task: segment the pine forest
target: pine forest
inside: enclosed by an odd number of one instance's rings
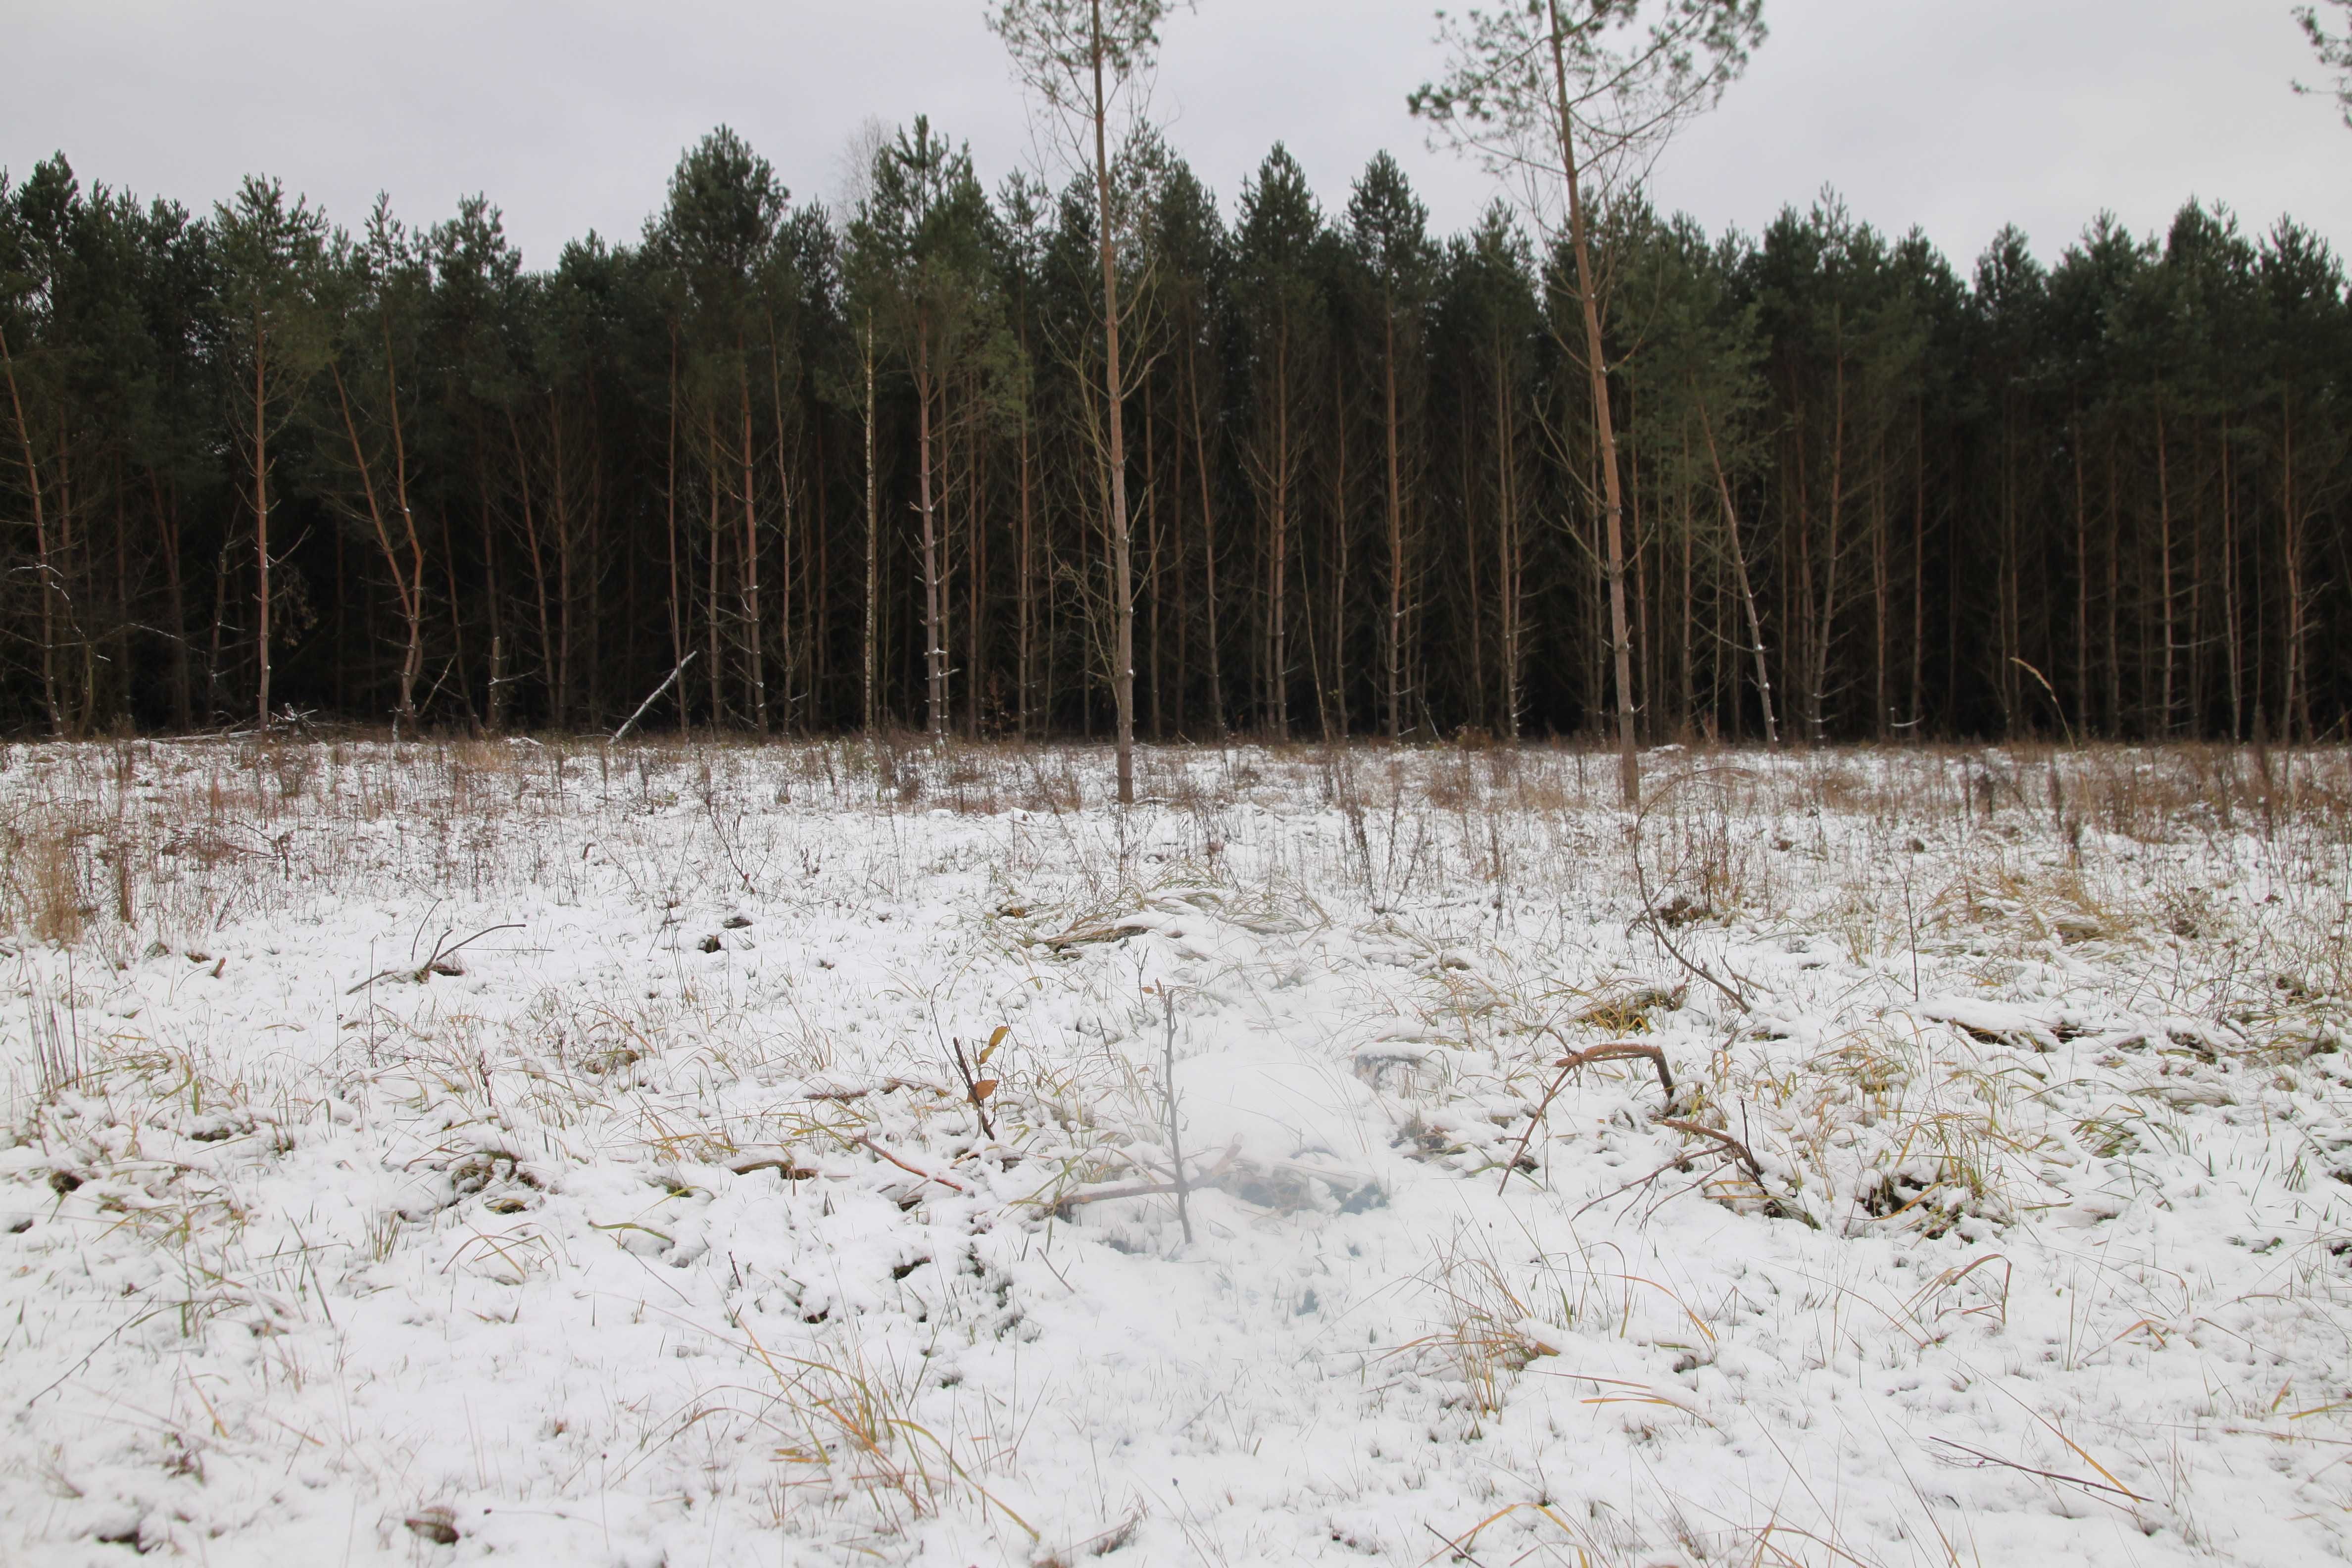
[[[2352,695],[2352,321],[2340,259],[2293,221],[2252,234],[2222,205],[2191,203],[2156,237],[2098,217],[2049,266],[2011,229],[1968,264],[1857,220],[1828,192],[1749,236],[1662,215],[1633,190],[1595,215],[1589,278],[1500,202],[1468,233],[1438,234],[1397,163],[1376,156],[1334,206],[1280,145],[1236,194],[1212,192],[1148,126],[1112,153],[1108,203],[1090,172],[1059,191],[1024,173],[990,185],[951,131],[921,121],[870,142],[848,197],[796,200],[769,162],[724,128],[684,153],[661,208],[628,243],[591,235],[529,270],[487,199],[414,225],[383,200],[353,228],[260,177],[204,212],[80,179],[61,154],[0,186],[0,723],[22,735],[191,731],[307,715],[413,729],[608,731],[643,708],[643,726],[782,735],[890,726],[971,736],[1106,736],[1114,726],[1114,515],[1098,235],[1107,205],[1122,276],[1121,512],[1130,520],[1134,727],[1143,738],[1538,737],[1599,733],[1614,709],[1604,489],[1582,319],[1588,286],[1604,334],[1607,398],[1622,467],[1623,593],[1634,721],[1643,741],[2340,737]]]

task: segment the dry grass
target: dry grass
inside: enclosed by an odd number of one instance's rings
[[[377,939],[331,1086],[131,1018],[93,1029],[73,979],[30,984],[4,1121],[182,1271],[145,1304],[192,1344],[226,1324],[259,1333],[315,1310],[300,1256],[245,1257],[235,1185],[207,1179],[189,1151],[292,1146],[343,1091],[375,1093],[449,1123],[398,1151],[416,1192],[370,1241],[378,1262],[472,1203],[500,1217],[450,1258],[452,1275],[520,1288],[559,1266],[534,1221],[554,1162],[626,1152],[690,1195],[699,1170],[773,1166],[791,1179],[887,1148],[950,1179],[986,1148],[949,1064],[952,1045],[1013,1025],[990,1107],[1039,1215],[1087,1190],[1165,1180],[1164,1104],[1151,1071],[1121,1044],[1157,1006],[1128,981],[1087,996],[1100,1035],[1032,1051],[1016,1016],[976,1005],[953,974],[906,977],[930,1026],[877,1044],[748,1000],[697,972],[647,990],[545,991],[499,1020],[474,1016],[434,957],[472,933],[430,908],[611,896],[681,922],[718,895],[814,887],[878,906],[923,896],[940,868],[902,856],[911,818],[937,812],[996,822],[972,916],[988,955],[1047,984],[1132,939],[1137,917],[1191,908],[1269,939],[1334,932],[1387,955],[1363,1005],[1412,1027],[1355,1062],[1397,1115],[1408,1158],[1548,1201],[1572,1168],[1625,1185],[1558,1206],[1639,1234],[1664,1205],[1694,1194],[1758,1226],[1807,1218],[1833,1244],[1939,1242],[1951,1249],[1906,1298],[1875,1304],[1910,1355],[2011,1318],[2011,1231],[2052,1201],[2076,1152],[2131,1168],[2192,1143],[2201,1107],[2261,1112],[2265,1089],[2305,1096],[2352,1032],[2352,764],[2344,752],[2204,748],[1659,754],[1639,816],[1617,810],[1608,760],[1574,746],[1146,750],[1143,814],[1106,811],[1101,759],[1079,748],[929,744],[901,736],[780,746],[499,741],[17,747],[0,773],[0,943],[84,977],[163,952],[192,977],[221,973],[223,939],[377,899],[412,912]],[[833,1322],[788,1351],[738,1323],[737,1378],[685,1410],[643,1415],[646,1453],[753,1433],[774,1462],[773,1515],[871,1545],[955,1511],[1023,1532],[998,1484],[1020,1464],[1012,1422],[974,1435],[927,1420],[923,1377]],[[1528,1380],[1570,1373],[1547,1333],[1638,1342],[1705,1360],[1731,1323],[1648,1262],[1461,1236],[1426,1270],[1428,1327],[1398,1357],[1445,1386],[1465,1432],[1497,1429]],[[1870,1561],[1816,1514],[1692,1519],[1662,1497],[1638,1529],[1522,1501],[1419,1549],[1535,1563],[1750,1564]],[[2226,1309],[2292,1327],[2328,1320],[2343,1266],[2325,1238],[2296,1239],[2259,1292],[2088,1280],[2070,1368]],[[2166,1030],[2136,1039],[2052,1002],[2047,1031],[2094,1041],[2138,1088],[2099,1100],[2051,1073],[2042,1042],[1930,1017],[1936,985],[1992,995],[2075,962],[2102,964]],[[1643,1064],[1596,1066],[1557,1109],[1545,1094],[1564,1052],[1628,1037],[1666,1042],[1677,1090],[1670,1107]],[[1807,970],[1760,982],[1731,952],[1809,949],[1863,977],[1791,1001]],[[737,1114],[704,1090],[740,1083],[827,1085],[854,1063],[841,1095]],[[2316,1141],[2281,1180],[2327,1192],[2342,1152]],[[1106,1500],[1104,1532],[1055,1549],[1067,1562],[1123,1543],[1125,1500]],[[1923,1503],[1913,1525],[1917,1561],[1962,1562]],[[1277,1185],[1237,1168],[1223,1194],[1278,1217]],[[1173,1250],[1156,1199],[1118,1240]],[[1626,942],[1580,947],[1591,910],[1624,921]],[[1622,1396],[1667,1425],[1696,1418],[1655,1391]],[[658,1218],[612,1244],[661,1254]],[[828,813],[877,825],[870,836],[827,833]],[[1676,1121],[1737,1139],[1750,1165]],[[882,1173],[911,1205],[921,1171]],[[496,1132],[502,1121],[544,1131],[543,1146]],[[2229,1392],[2229,1420],[2272,1420]]]

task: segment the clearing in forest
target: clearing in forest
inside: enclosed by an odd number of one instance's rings
[[[284,1563],[985,1563],[2131,1564],[2320,1562],[2352,1547],[2352,1126],[2346,1121],[2352,767],[2343,751],[1651,752],[1643,810],[1621,810],[1609,759],[1571,750],[1145,749],[1134,809],[1113,806],[1107,752],[876,744],[614,748],[516,742],[48,745],[0,752],[5,1096],[0,1127],[0,1529],[19,1563],[121,1563],[134,1549],[236,1568]]]

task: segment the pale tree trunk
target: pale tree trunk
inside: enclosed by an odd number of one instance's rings
[[[497,566],[498,555],[495,520],[490,500],[487,465],[478,442],[474,455],[477,470],[478,493],[484,552],[484,586],[489,634],[489,681],[487,695],[487,723],[491,733],[502,732],[506,723],[507,679],[507,652]]]
[[[2081,730],[2086,738],[2093,734],[2092,674],[2089,654],[2090,581],[2086,460],[2078,405],[2072,422],[2074,469],[2075,549],[2077,578],[2076,610],[2076,700]]]
[[[1570,209],[1570,231],[1585,329],[1586,354],[1604,482],[1605,511],[1604,572],[1608,589],[1616,687],[1620,794],[1626,806],[1639,804],[1640,786],[1625,589],[1624,505],[1614,424],[1609,391],[1604,340],[1601,322],[1565,66],[1564,30],[1558,0],[1547,0],[1559,140]]]
[[[706,641],[710,711],[708,721],[714,738],[726,723],[724,666],[721,651],[720,561],[727,527],[722,518],[721,456],[714,396],[704,416],[704,470],[708,486],[709,555],[706,571]]]
[[[1892,719],[1889,682],[1889,614],[1890,577],[1887,542],[1888,512],[1886,496],[1887,464],[1883,431],[1876,439],[1871,486],[1871,551],[1874,646],[1874,734],[1882,743],[1890,737]]]
[[[394,455],[394,504],[400,515],[408,558],[407,573],[404,582],[398,564],[387,558],[397,582],[403,582],[402,603],[405,637],[400,681],[400,714],[413,728],[417,719],[415,695],[424,667],[422,627],[424,614],[423,589],[425,558],[409,495],[408,466],[404,423],[398,401],[396,377],[387,330],[387,385]]]
[[[1216,537],[1211,474],[1205,438],[1205,426],[1199,392],[1195,345],[1188,330],[1186,355],[1187,377],[1195,460],[1200,482],[1204,582],[1205,633],[1212,709],[1220,738],[1226,732],[1226,714],[1222,679],[1221,644],[1216,579]]]
[[[267,331],[257,320],[253,396],[254,444],[254,507],[257,531],[257,719],[261,731],[268,731],[270,716],[270,678],[271,590],[268,546],[267,395],[266,391]]]
[[[1811,677],[1806,691],[1805,713],[1811,743],[1818,746],[1825,742],[1826,708],[1843,549],[1846,409],[1845,369],[1842,341],[1835,376],[1831,485],[1818,620],[1812,636]]]
[[[751,403],[748,379],[748,362],[739,341],[739,388],[741,409],[741,441],[740,462],[743,510],[743,558],[741,570],[749,671],[755,726],[762,738],[771,732],[764,657],[759,565],[759,546],[755,501],[754,445]]]
[[[2282,394],[2282,447],[2283,564],[2286,589],[2285,683],[2282,729],[2290,742],[2310,738],[2305,671],[2306,604],[2304,584],[2305,520],[2296,486],[2294,422],[2291,394]]]
[[[2225,430],[2220,444],[2221,473],[2221,592],[2224,610],[2231,740],[2242,740],[2245,732],[2243,708],[2243,658],[2242,613],[2239,598],[2237,526],[2230,444]]]
[[[1339,739],[1347,730],[1344,663],[1349,552],[1347,416],[1343,362],[1339,354],[1332,355],[1333,428],[1334,432],[1332,558],[1329,563],[1330,593],[1329,678],[1325,679],[1313,622],[1314,595],[1311,590],[1301,593],[1309,620],[1303,636],[1314,658],[1313,679],[1321,732],[1326,742]]]
[[[184,583],[176,486],[167,500],[157,471],[151,467],[147,471],[164,561],[173,660],[174,718],[177,728],[184,733],[193,728],[193,701],[191,663],[188,643]]]
[[[1473,400],[1465,395],[1457,406],[1456,452],[1460,462],[1458,483],[1463,503],[1462,545],[1464,568],[1462,621],[1470,657],[1465,723],[1477,726],[1491,724],[1495,714],[1486,674],[1486,631],[1480,571],[1483,543],[1477,532],[1479,460],[1475,445],[1475,408]]]
[[[863,337],[863,364],[865,386],[864,439],[865,443],[866,508],[865,593],[863,625],[863,695],[864,728],[870,738],[877,729],[878,597],[879,516],[877,458],[877,373],[872,321],[869,316]]]
[[[667,500],[667,541],[669,599],[668,603],[674,671],[682,672],[687,659],[678,536],[677,502],[678,461],[677,457],[678,419],[677,351],[675,329],[671,336]],[[687,687],[679,674],[678,728],[681,735],[688,733],[689,707]]]
[[[1516,444],[1517,411],[1509,392],[1507,363],[1498,341],[1496,351],[1496,412],[1497,434],[1497,561],[1500,649],[1505,734],[1512,742],[1519,739],[1521,659],[1520,650],[1521,583],[1517,471]]]
[[[1394,314],[1392,303],[1384,314],[1384,382],[1388,496],[1389,591],[1386,687],[1387,731],[1391,745],[1401,741],[1402,730],[1402,652],[1405,616],[1405,558]]]
[[[1018,729],[1025,739],[1036,733],[1034,656],[1035,629],[1034,523],[1034,500],[1031,415],[1024,405],[1019,428],[1019,593],[1017,609],[1018,666]]]
[[[917,385],[919,410],[919,480],[924,599],[927,730],[935,742],[946,739],[946,655],[941,630],[942,600],[933,475],[934,437],[931,414],[932,383],[929,370],[928,329],[919,330],[919,362]]]
[[[1276,445],[1269,548],[1269,570],[1267,700],[1275,739],[1287,740],[1289,732],[1286,629],[1286,550],[1289,531],[1287,515],[1290,484],[1290,450],[1288,375],[1288,323],[1286,316],[1278,337],[1276,375]]]
[[[2169,736],[2174,725],[2176,645],[2176,606],[2173,582],[2172,510],[2169,479],[2168,430],[2160,402],[2157,417],[2159,503],[2159,583],[2163,637],[2159,736]]]
[[[1908,685],[1911,739],[1917,741],[1923,728],[1925,637],[1925,587],[1927,555],[1927,493],[1924,400],[1915,409],[1913,549],[1912,553],[1912,639]]]
[[[1127,483],[1117,258],[1112,226],[1111,191],[1107,144],[1107,102],[1101,0],[1093,0],[1091,44],[1093,87],[1092,112],[1098,216],[1098,237],[1106,315],[1106,389],[1108,418],[1114,626],[1113,669],[1117,722],[1116,750],[1118,801],[1122,805],[1133,803],[1134,672],[1133,668],[1134,611]]]
[[[56,624],[53,574],[43,483],[5,336],[0,333],[0,368],[5,369],[33,515],[36,546],[36,569],[39,578],[40,651],[43,690],[53,736],[62,736],[65,731],[56,671]]]
[[[1730,555],[1748,627],[1768,747],[1778,749],[1779,735],[1762,624],[1740,537],[1738,513],[1706,408],[1701,405],[1701,420],[1724,509]]]
[[[1155,742],[1165,739],[1162,683],[1163,648],[1161,612],[1163,607],[1162,564],[1163,530],[1160,513],[1157,456],[1158,424],[1152,385],[1148,380],[1144,384],[1144,471],[1146,478],[1142,505],[1145,544],[1144,593],[1150,604],[1149,656],[1150,733]],[[978,534],[975,527],[974,584],[978,584]],[[981,666],[976,647],[970,663],[975,674]]]
[[[778,620],[782,655],[782,678],[785,686],[782,722],[788,731],[792,725],[793,689],[797,674],[793,633],[794,557],[793,481],[787,437],[784,395],[774,324],[771,320],[771,363],[775,437],[775,460],[781,516],[779,572],[777,580]]]
[[[510,406],[507,415],[517,466],[517,479],[522,511],[523,530],[531,568],[534,609],[538,631],[542,688],[550,694],[550,713],[556,711],[561,702],[555,694],[554,647],[550,613],[547,577],[527,452],[520,437],[519,423]]]
[[[403,725],[414,725],[412,659],[417,642],[415,597],[381,505],[372,464],[359,433],[340,365],[331,363],[330,370],[373,533],[393,580],[406,635],[396,714]]]
[[[574,554],[575,536],[569,471],[565,455],[563,399],[560,391],[550,394],[549,411],[551,503],[550,533],[556,559],[556,587],[554,611],[555,645],[548,656],[551,659],[550,722],[560,734],[569,725],[572,686],[572,627],[575,605]]]

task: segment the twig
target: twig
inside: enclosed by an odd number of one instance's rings
[[[926,1089],[936,1094],[945,1095],[948,1091],[932,1084],[894,1078],[880,1085],[853,1089],[820,1091],[803,1097],[803,1101],[851,1102],[877,1094],[887,1094],[911,1089]]]
[[[1764,1188],[1764,1174],[1759,1163],[1748,1145],[1729,1133],[1707,1127],[1697,1122],[1668,1118],[1658,1118],[1655,1124],[1712,1141],[1736,1156],[1759,1187]]]
[[[793,1165],[789,1161],[779,1159],[762,1159],[730,1167],[736,1175],[748,1175],[766,1170],[774,1170],[780,1173],[782,1179],[792,1181],[816,1179],[823,1173],[814,1169]]]
[[[1646,818],[1652,806],[1663,800],[1680,781],[1675,781],[1638,810],[1632,827],[1631,855],[1643,911],[1639,923],[1646,925],[1669,955],[1690,974],[1710,984],[1744,1015],[1752,1007],[1743,991],[1724,981],[1705,966],[1687,957],[1668,935],[1653,902],[1642,854],[1642,837]]]
[[[1174,1172],[1174,1184],[1180,1222],[1187,1246],[1193,1244],[1194,1237],[1189,1215],[1189,1185],[1179,1140],[1177,1093],[1174,1079],[1175,1023],[1172,994],[1164,983],[1160,987],[1165,1022],[1162,1086],[1167,1132]]]
[[[1678,1154],[1675,1158],[1661,1165],[1641,1177],[1627,1183],[1590,1201],[1569,1217],[1571,1221],[1581,1216],[1587,1211],[1626,1193],[1648,1184],[1667,1172],[1687,1163],[1687,1155]]]
[[[1748,1144],[1727,1133],[1694,1121],[1659,1117],[1655,1124],[1711,1141],[1736,1157],[1764,1196],[1771,1211],[1779,1215],[1800,1219],[1815,1230],[1821,1229],[1819,1221],[1801,1208],[1792,1207],[1772,1193],[1759,1162]]]
[[[898,1158],[864,1136],[850,1136],[847,1142],[865,1148],[880,1158],[908,1173],[945,1186],[958,1193],[964,1193],[967,1189],[951,1180],[918,1168]]]
[[[1179,1168],[1176,1181],[1139,1184],[1065,1195],[1055,1200],[1052,1207],[1057,1215],[1066,1215],[1068,1210],[1081,1205],[1126,1198],[1176,1194],[1188,1192],[1191,1185],[1215,1183],[1238,1161],[1241,1144],[1238,1136],[1230,1145],[1219,1163],[1202,1177],[1189,1177]]]
[[[1672,1107],[1675,1089],[1663,1052],[1659,1047],[1623,1042],[1612,1042],[1575,1053],[1555,1064],[1560,1069],[1530,1119],[1512,1159],[1506,1163],[1498,1194],[1507,1190],[1508,1177],[1523,1159],[1536,1128],[1542,1123],[1549,1106],[1573,1072],[1591,1062],[1616,1059],[1649,1059],[1656,1068],[1668,1107]]]
[[[974,1108],[983,1135],[992,1142],[996,1137],[984,1102],[997,1086],[997,1080],[980,1079],[978,1071],[1009,1035],[1009,1027],[1001,1025],[988,1047],[980,1052],[977,1063],[968,1061],[960,1037],[951,1039],[952,1061],[965,1087],[967,1101]]]
[[[2147,1500],[2124,1488],[2040,1468],[1983,1452],[1949,1439],[1931,1436],[1929,1440],[1968,1455],[1985,1464],[2010,1468],[2044,1479],[2100,1491],[2112,1492],[2136,1502],[2144,1502]]]
[[[1474,1539],[1477,1532],[1475,1529],[1458,1541],[1446,1536],[1433,1526],[1424,1522],[1424,1528],[1444,1543],[1449,1554],[1456,1560],[1469,1563],[1475,1568],[1486,1568],[1475,1556],[1472,1554],[1466,1542]]]
[[[508,930],[525,929],[520,922],[509,922],[484,929],[453,945],[444,946],[448,932],[445,931],[436,942],[432,954],[424,964],[412,969],[397,968],[382,971],[349,988],[345,995],[356,994],[382,980],[409,976],[415,984],[424,984],[428,976],[461,951],[486,936]]]

